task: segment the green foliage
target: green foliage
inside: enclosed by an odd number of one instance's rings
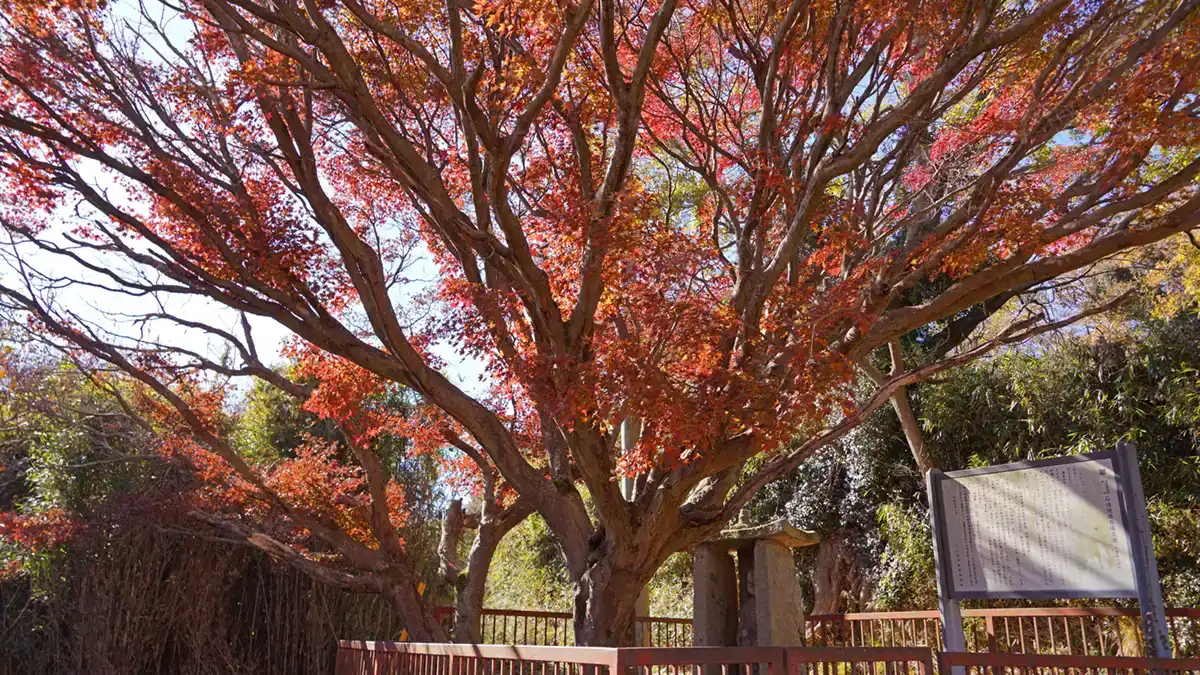
[[[1164,585],[1169,604],[1195,603],[1200,560],[1196,547],[1200,509],[1200,407],[1200,317],[1180,314],[1170,321],[1136,316],[1121,330],[1074,334],[1039,349],[1010,352],[999,358],[956,371],[944,385],[919,387],[916,404],[925,427],[928,449],[942,467],[952,469],[1111,449],[1119,439],[1131,440],[1138,445],[1142,477],[1150,507]]]
[[[1182,235],[1166,241],[1151,251],[1151,255],[1161,256],[1162,260],[1156,262],[1154,271],[1149,274],[1149,282],[1155,285],[1158,291],[1151,299],[1152,311],[1157,318],[1166,319],[1185,313],[1200,314],[1200,246],[1194,238]]]
[[[86,519],[104,532],[128,502],[148,495],[170,493],[189,479],[179,467],[169,465],[153,453],[151,434],[123,410],[115,396],[70,364],[36,351],[5,351],[0,396],[0,512],[8,512],[13,529],[0,528],[0,577],[20,575],[34,598],[46,599],[59,594],[62,578],[56,570],[70,550],[66,540],[73,521]],[[18,522],[32,523],[29,531]]]
[[[1193,607],[1200,606],[1200,509],[1183,507],[1157,499],[1149,504],[1151,526],[1154,533],[1155,551],[1163,584],[1164,597],[1174,606]]]
[[[294,449],[300,446],[306,434],[330,439],[335,432],[331,425],[324,424],[314,415],[303,410],[293,397],[277,388],[257,379],[247,394],[234,436],[240,454],[255,463],[267,463],[293,454]]]
[[[908,392],[923,427],[926,449],[941,468],[949,470],[1110,449],[1122,438],[1137,443],[1166,597],[1170,604],[1193,606],[1200,598],[1200,365],[1200,316],[1184,313],[1165,320],[1140,309],[1114,326],[1078,330],[1051,341],[1026,346],[948,373],[942,381],[912,387]],[[850,534],[858,552],[858,563],[875,581],[874,603],[885,608],[931,608],[935,598],[925,492],[894,412],[886,406],[836,445],[811,457],[794,474],[767,487],[750,507],[755,521],[784,516],[801,528]]]
[[[886,544],[878,562],[878,580],[874,597],[875,603],[883,609],[907,609],[911,607],[933,607],[936,602],[936,581],[932,555],[932,539],[926,511],[917,508],[895,504],[885,504],[878,509],[878,521],[879,535]]]
[[[885,551],[878,521],[880,509],[892,504],[921,505],[923,498],[922,480],[917,472],[895,415],[886,408],[849,433],[842,441],[814,454],[790,475],[765,487],[750,506],[750,517],[756,523],[783,517],[801,529],[815,531],[826,537],[837,534],[848,538],[854,549],[859,569],[877,575]],[[812,574],[816,547],[796,551],[800,581],[809,602],[813,599]]]
[[[1195,503],[1200,489],[1200,346],[1195,341],[1200,319],[1185,317],[1167,322],[1152,321],[1142,324],[1136,333],[1114,338],[1082,335],[1067,339],[1042,353],[1016,352],[957,372],[945,385],[919,388],[918,409],[924,423],[929,450],[945,469],[1108,449],[1123,438],[1139,445],[1143,477],[1149,497]]]
[[[4,420],[0,441],[4,449],[5,485],[0,510],[14,508],[27,513],[54,508],[81,510],[110,495],[135,491],[163,468],[147,456],[148,434],[125,414],[114,398],[68,364],[31,355],[10,355],[4,386],[0,390],[0,416]]]
[[[693,555],[689,552],[680,552],[670,556],[657,572],[649,584],[650,602],[650,612],[651,616],[674,617],[691,617],[693,612]]]
[[[550,611],[570,611],[572,593],[565,566],[556,540],[541,516],[534,514],[527,518],[505,536],[498,547],[490,569],[484,606],[509,609],[530,609]]]

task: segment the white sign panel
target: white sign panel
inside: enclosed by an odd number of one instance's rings
[[[941,514],[937,519],[943,555],[941,560],[952,598],[1047,597],[1137,597],[1137,588],[1131,544],[1121,510],[1121,484],[1111,457],[1078,458],[1041,463],[1009,465],[942,474],[937,481]]]

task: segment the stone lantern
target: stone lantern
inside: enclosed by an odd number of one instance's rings
[[[781,519],[761,526],[735,526],[722,532],[718,537],[696,547],[694,558],[694,644],[698,646],[791,646],[803,644],[804,616],[792,552],[793,548],[818,544],[819,538],[815,533],[800,530]]]

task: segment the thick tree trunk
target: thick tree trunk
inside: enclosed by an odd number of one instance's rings
[[[482,641],[481,622],[488,573],[497,548],[504,536],[534,511],[527,500],[520,499],[502,511],[494,502],[484,503],[483,512],[477,515],[464,511],[461,500],[452,500],[443,518],[441,537],[439,544],[440,574],[444,583],[454,590],[455,615],[453,633],[456,643],[478,643]],[[461,568],[458,551],[463,529],[477,528],[476,537],[468,557],[465,571]]]
[[[852,560],[852,556],[845,531],[838,531],[834,535],[822,539],[819,545],[813,574],[814,592],[814,602],[812,614],[825,614],[838,613],[840,601]]]
[[[634,632],[637,601],[648,580],[634,573],[615,569],[613,556],[607,555],[594,560],[584,576],[575,585],[574,627],[576,644],[582,646],[603,646],[607,647],[634,646]]]
[[[486,580],[488,571],[501,537],[485,534],[485,528],[481,528],[468,558],[468,573],[461,576],[456,592],[455,607],[454,637],[456,642],[476,644],[482,642],[481,620],[486,590]]]
[[[844,600],[841,610],[845,612],[863,612],[868,610],[873,589],[871,581],[856,563],[851,565],[847,575],[847,579],[843,596]]]
[[[819,545],[813,572],[814,596],[812,614],[836,614],[843,610],[842,602],[843,592],[856,593],[857,589],[852,587],[855,569],[853,552],[850,545],[848,531],[840,530],[829,537],[823,538]],[[828,632],[836,629],[822,622],[811,636],[812,644],[819,645],[832,644],[834,636]]]

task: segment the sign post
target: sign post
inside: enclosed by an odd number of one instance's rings
[[[966,648],[961,611],[961,601],[953,596],[948,587],[949,578],[942,572],[944,563],[944,536],[939,527],[939,519],[935,517],[932,523],[932,533],[938,597],[939,616],[942,626],[944,650],[952,652],[965,652]],[[926,473],[927,491],[929,501],[930,513],[942,513],[941,494],[935,487],[943,474],[939,469],[932,469]],[[952,668],[952,675],[963,675],[965,669],[960,666]]]
[[[1114,451],[942,473],[932,469],[927,476],[941,617],[947,651],[965,651],[960,600],[971,598],[1138,598],[1141,605],[1147,656],[1170,657],[1170,648],[1135,450],[1124,443]]]
[[[1116,451],[1120,475],[1128,498],[1126,502],[1133,539],[1133,554],[1137,579],[1138,597],[1146,657],[1171,658],[1172,652],[1165,617],[1165,611],[1156,559],[1137,458],[1135,445],[1127,442],[1119,442]]]

